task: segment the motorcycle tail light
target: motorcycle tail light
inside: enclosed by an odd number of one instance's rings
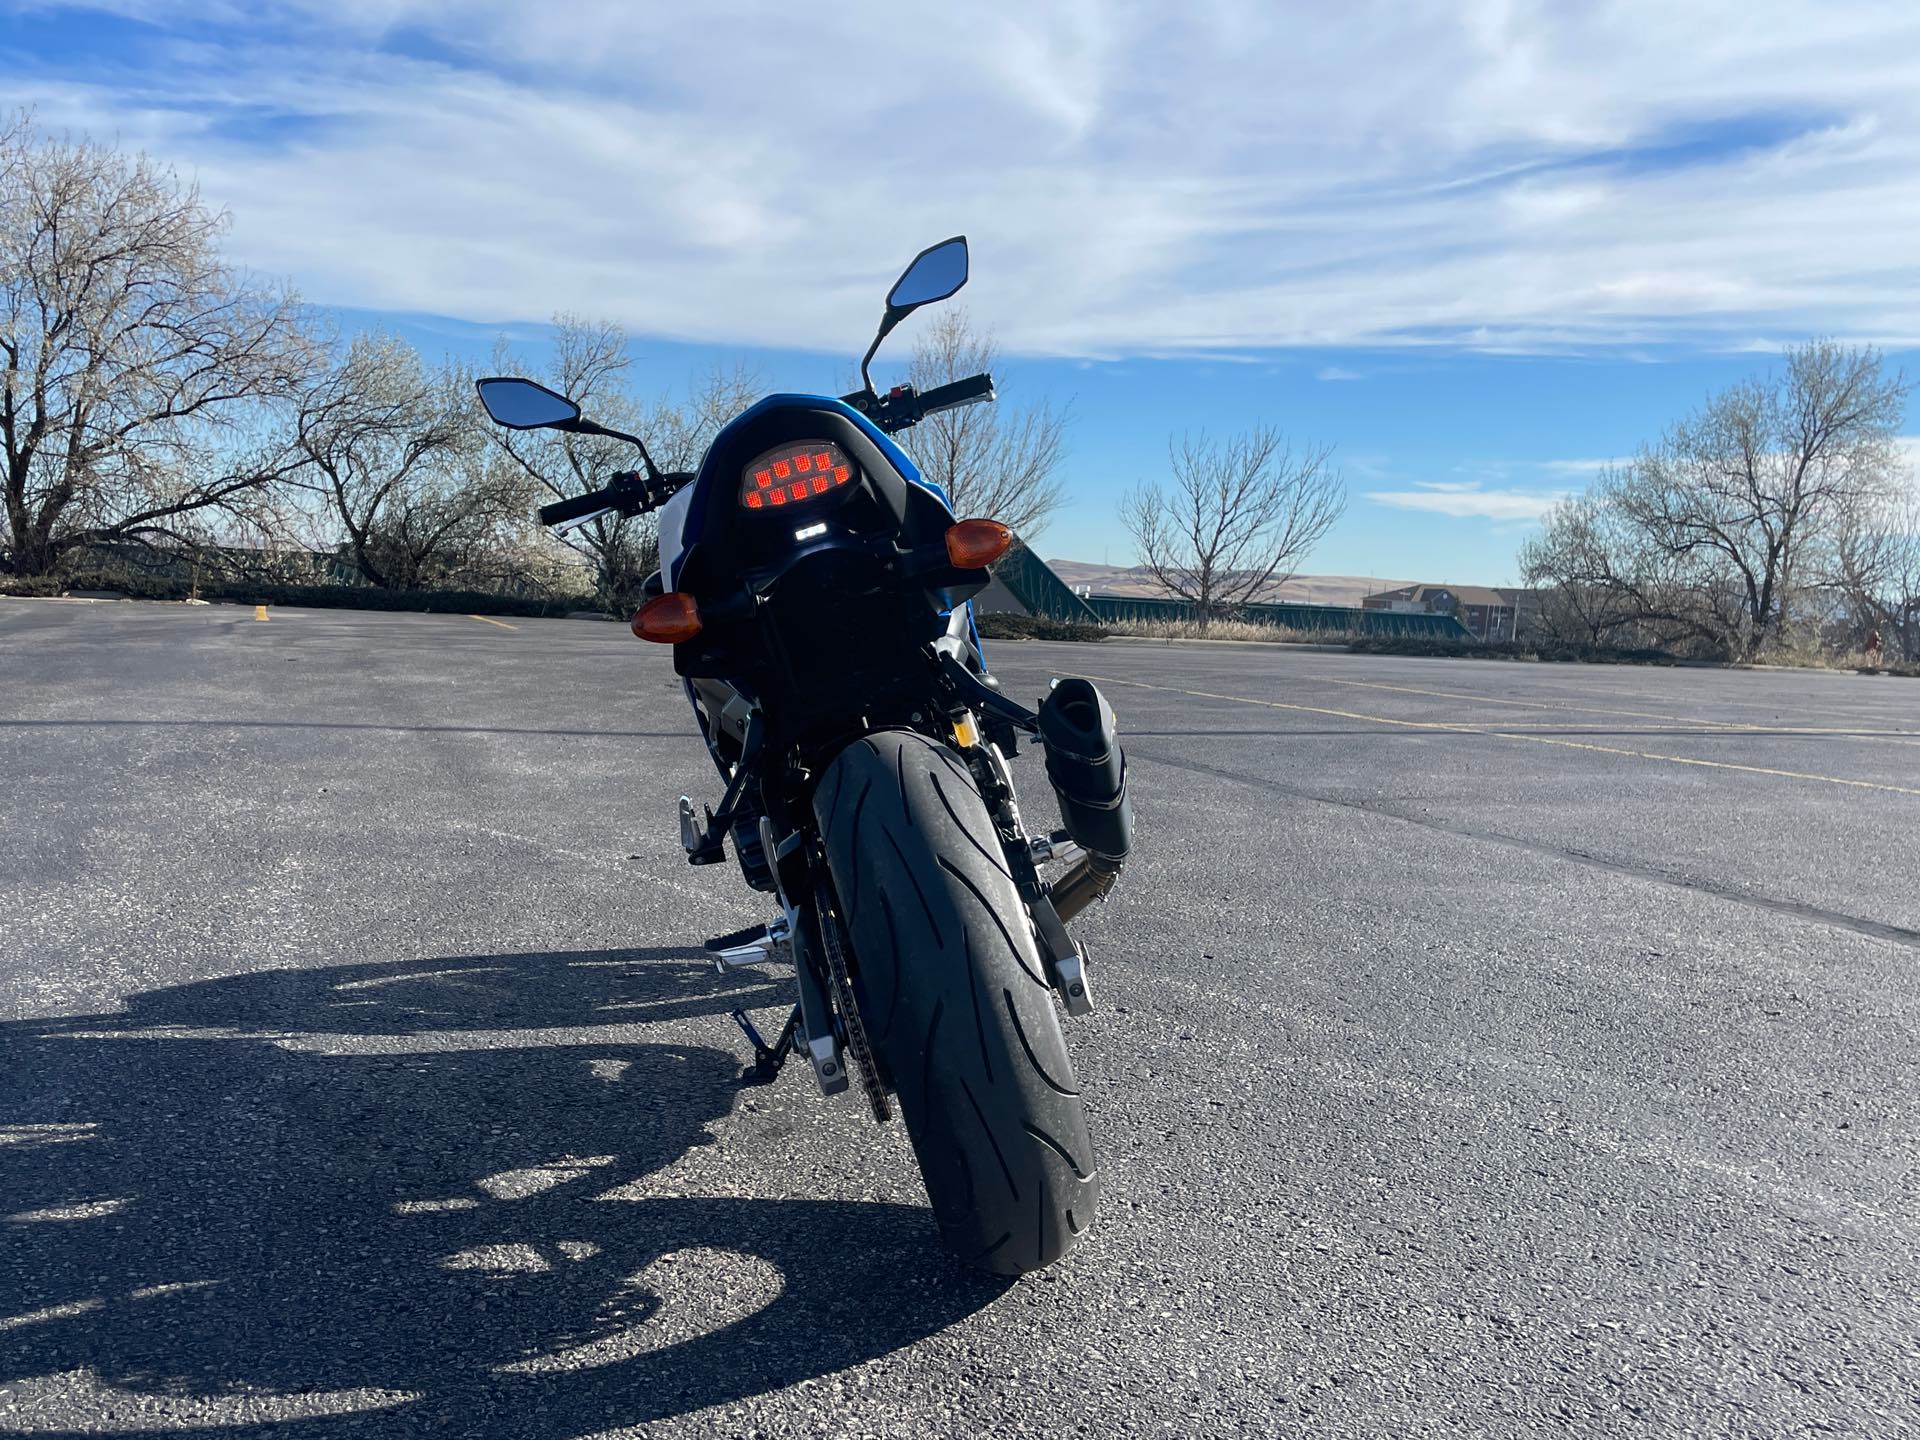
[[[947,530],[944,542],[951,565],[960,569],[982,569],[1001,558],[1011,546],[1013,539],[1012,531],[1002,523],[988,519],[969,519],[955,524]]]
[[[755,458],[744,470],[740,498],[743,509],[760,510],[803,502],[851,483],[854,469],[844,453],[832,441],[795,441],[768,451]]]

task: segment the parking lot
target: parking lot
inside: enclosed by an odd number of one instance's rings
[[[1863,1434],[1919,1433],[1920,681],[1832,673],[1536,666],[1231,646],[989,644],[1007,690],[1033,700],[1053,674],[1092,674],[1114,702],[1128,744],[1143,853],[1112,900],[1083,918],[1100,1009],[1067,1029],[1105,1165],[1101,1222],[1061,1266],[1012,1285],[959,1272],[941,1253],[903,1134],[817,1093],[800,1065],[766,1089],[737,1084],[748,1051],[725,1012],[743,1002],[776,1025],[790,999],[780,977],[719,979],[695,952],[704,938],[766,917],[733,868],[683,864],[673,802],[717,790],[665,653],[588,622],[0,599],[0,1431],[275,1435],[991,1435]],[[1015,762],[1033,808],[1045,800],[1033,758]]]

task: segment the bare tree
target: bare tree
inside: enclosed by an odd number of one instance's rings
[[[1842,590],[1849,614],[1850,643],[1863,646],[1868,636],[1879,633],[1885,653],[1907,660],[1920,660],[1920,477],[1910,476],[1860,515],[1843,538],[1839,548]]]
[[[494,367],[498,373],[528,374],[574,400],[586,415],[613,428],[636,432],[642,416],[625,382],[631,363],[625,330],[614,323],[594,323],[574,315],[556,316],[552,363],[544,374],[531,371],[502,344],[495,350]],[[502,455],[546,497],[567,498],[605,487],[615,473],[637,468],[638,458],[630,445],[610,438],[549,431],[516,432],[495,426],[488,431]],[[631,607],[657,558],[657,535],[652,519],[609,516],[568,532],[563,542],[592,564],[600,603],[615,613]]]
[[[1719,627],[1728,650],[1750,656],[1786,634],[1805,596],[1838,583],[1837,545],[1854,515],[1883,491],[1894,468],[1894,443],[1909,388],[1903,375],[1886,375],[1879,352],[1818,340],[1789,351],[1782,373],[1737,384],[1676,425],[1603,486],[1603,496],[1651,552],[1674,567],[1701,620]]]
[[[1143,483],[1122,497],[1121,519],[1134,539],[1141,562],[1164,592],[1192,603],[1203,626],[1233,608],[1267,599],[1295,574],[1295,568],[1345,512],[1345,486],[1330,464],[1331,446],[1311,446],[1296,452],[1276,428],[1261,426],[1219,441],[1204,434],[1169,443],[1170,483]]]
[[[1737,623],[1732,589],[1699,585],[1692,567],[1647,544],[1612,499],[1615,477],[1610,471],[1587,493],[1566,498],[1549,513],[1541,533],[1524,543],[1518,561],[1524,585],[1541,592],[1533,626],[1547,637],[1580,644],[1655,648],[1701,654],[1724,653],[1724,637]]]
[[[896,437],[927,479],[944,487],[957,516],[997,518],[1028,540],[1040,532],[1064,498],[1064,486],[1055,476],[1064,454],[1065,415],[1045,402],[1020,410],[1001,403],[966,406],[934,414]],[[909,367],[909,381],[919,391],[995,370],[1001,356],[991,336],[976,332],[964,307],[944,308],[918,339]]]
[[[392,336],[359,335],[304,396],[298,414],[297,443],[309,463],[307,482],[322,493],[344,536],[346,553],[365,580],[377,585],[408,590],[449,581],[477,556],[490,550],[497,531],[529,509],[531,482],[519,471],[498,461],[474,412],[471,377],[463,367],[449,364],[430,374],[413,347]]]
[[[75,551],[106,542],[175,540],[216,511],[245,512],[301,462],[297,452],[270,428],[313,367],[315,353],[291,294],[260,286],[222,262],[218,247],[227,219],[204,205],[195,189],[146,159],[90,143],[46,138],[22,116],[0,126],[0,448],[9,564],[21,573],[46,573]]]
[[[694,469],[716,431],[759,397],[758,379],[751,370],[711,371],[695,379],[684,403],[663,398],[648,408],[635,399],[626,382],[631,363],[626,332],[620,326],[564,315],[557,317],[551,368],[540,379],[578,403],[586,415],[608,426],[640,435],[663,471]],[[493,427],[490,434],[510,463],[549,496],[564,498],[604,487],[616,472],[638,468],[638,455],[625,441],[548,431],[516,432]],[[658,565],[658,536],[653,517],[616,517],[601,518],[567,534],[563,540],[594,567],[599,601],[613,614],[634,609],[645,577]],[[502,373],[529,373],[504,346],[495,351],[495,369]]]
[[[692,471],[697,468],[717,431],[760,399],[765,392],[765,379],[752,367],[738,366],[730,369],[712,368],[692,376],[684,399],[661,396],[645,411],[639,430],[657,464],[665,471]]]

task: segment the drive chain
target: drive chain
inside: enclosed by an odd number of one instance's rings
[[[834,1007],[840,1014],[845,1032],[845,1044],[877,1124],[884,1124],[891,1118],[892,1112],[859,1011],[848,970],[839,917],[823,885],[816,904]]]

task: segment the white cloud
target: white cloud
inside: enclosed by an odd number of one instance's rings
[[[1508,489],[1484,489],[1473,483],[1414,482],[1417,489],[1366,492],[1366,499],[1389,507],[1443,515],[1456,518],[1471,518],[1510,522],[1538,522],[1562,497],[1558,494],[1544,494]]]
[[[1557,459],[1537,463],[1537,468],[1550,474],[1574,477],[1592,477],[1607,469],[1619,466],[1622,462],[1616,459],[1581,458],[1577,459]]]
[[[1687,341],[1734,349],[1817,330],[1920,344],[1920,7],[1630,0],[1604,7],[1490,0],[1418,14],[1383,0],[1332,9],[1229,0],[1158,12],[1080,0],[1051,8],[998,3],[914,11],[857,0],[827,10],[727,3],[693,7],[587,0],[557,12],[499,0],[286,0],[260,5],[121,0],[111,7],[181,33],[136,67],[76,55],[0,61],[0,87],[53,123],[75,122],[174,159],[235,213],[234,252],[328,303],[433,311],[480,321],[538,319],[566,307],[619,318],[640,332],[844,350],[865,338],[891,270],[930,238],[966,229],[976,246],[973,304],[1013,349],[1090,356],[1235,351],[1281,345],[1459,345],[1505,353]]]
[[[1325,382],[1356,382],[1364,378],[1360,372],[1342,366],[1331,365],[1320,368],[1316,373],[1315,379]]]

